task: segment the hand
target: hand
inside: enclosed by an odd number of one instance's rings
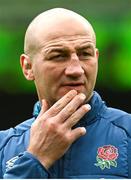
[[[77,91],[73,90],[69,92],[52,106],[49,110],[48,108],[48,104],[44,99],[42,102],[42,106],[41,111],[39,115],[32,125],[31,129],[29,146],[27,150],[29,152],[36,156],[43,165],[44,167],[48,169],[51,165],[63,155],[74,141],[85,134],[86,133],[86,129],[84,127],[72,128],[84,115],[84,114],[90,110],[90,106],[87,104],[83,104],[85,100],[85,95],[81,93],[77,95]]]

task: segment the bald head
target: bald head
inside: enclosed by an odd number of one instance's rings
[[[78,14],[70,10],[69,10],[62,8],[55,8],[46,11],[40,14],[35,18],[33,20],[28,27],[25,36],[24,49],[25,53],[31,56],[41,49],[44,43],[48,42],[51,40],[68,36],[75,36],[73,35],[80,36],[85,35],[86,33],[91,36],[92,41],[94,44],[95,45],[96,44],[96,40],[95,33],[91,25],[85,18]]]

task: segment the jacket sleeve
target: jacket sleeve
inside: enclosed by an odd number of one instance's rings
[[[2,165],[2,150],[0,150],[0,179],[4,179],[3,178]]]
[[[3,178],[6,179],[48,179],[49,177],[49,173],[37,159],[37,158],[33,156],[33,155],[26,151],[23,153],[19,154],[18,158],[12,163],[8,164],[8,166]]]
[[[129,142],[128,149],[128,165],[129,173],[129,177],[127,178],[131,179],[131,137],[128,142]]]
[[[128,157],[128,178],[131,179],[131,114],[126,114],[126,116],[124,116],[119,119],[119,118],[114,121],[113,120],[113,124],[114,124],[119,127],[125,130],[126,133],[128,138],[127,143],[128,141],[128,147],[127,151]]]

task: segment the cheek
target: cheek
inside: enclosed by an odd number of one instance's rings
[[[91,61],[87,63],[84,67],[86,76],[88,79],[92,79],[92,78],[96,77],[97,73],[98,66],[97,61]]]
[[[91,68],[95,71],[97,69],[98,63],[97,59],[95,59],[91,61],[90,64]]]
[[[56,65],[57,66],[44,66],[44,67],[40,69],[39,76],[38,78],[42,80],[43,78],[43,81],[44,85],[50,87],[50,88],[54,86],[55,85],[56,87],[58,83],[59,83],[62,76],[62,69],[60,68]]]
[[[33,66],[33,72],[35,79],[35,83],[38,89],[42,89],[44,84],[45,84],[47,80],[45,79],[48,79],[49,75],[48,72],[43,64],[37,61],[37,63],[35,62]]]

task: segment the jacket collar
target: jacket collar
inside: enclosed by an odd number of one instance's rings
[[[90,101],[88,102],[91,106],[91,110],[83,116],[83,118],[79,121],[80,122],[75,125],[77,126],[81,126],[85,125],[83,126],[89,125],[98,119],[99,116],[100,118],[100,115],[104,110],[106,106],[105,105],[104,100],[103,102],[99,94],[95,91],[94,90],[93,95]],[[41,105],[39,101],[34,105],[33,115],[36,119],[41,109]]]
[[[94,90],[93,95],[89,102],[88,103],[90,104],[91,108],[91,110],[85,114],[81,120],[80,120],[78,124],[80,126],[84,126],[82,125],[86,126],[91,124],[100,118],[100,117],[102,113],[105,109],[106,108],[104,100],[103,102],[99,94],[95,91]]]

